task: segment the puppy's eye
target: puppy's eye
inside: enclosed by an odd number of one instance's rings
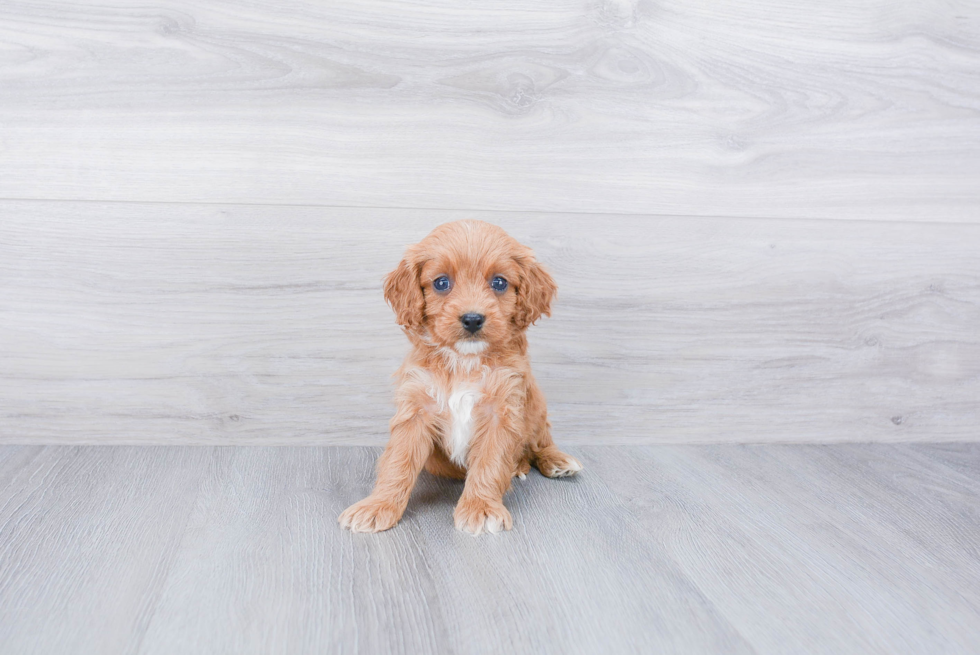
[[[508,286],[507,280],[500,276],[497,276],[492,279],[491,283],[491,287],[498,292],[502,292],[506,290]]]
[[[432,284],[434,290],[438,292],[444,292],[448,291],[451,287],[451,281],[447,276],[443,275],[435,279]]]

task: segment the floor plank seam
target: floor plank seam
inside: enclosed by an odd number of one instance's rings
[[[143,651],[143,644],[154,620],[161,602],[164,597],[167,585],[176,567],[178,560],[177,556],[181,551],[187,536],[187,532],[198,505],[205,477],[208,473],[210,467],[202,464],[201,471],[194,500],[182,523],[180,539],[174,544],[173,555],[169,559],[166,570],[156,588],[152,602],[152,607],[148,609],[143,629],[133,651],[137,655]],[[201,446],[211,451],[209,460],[213,460],[215,446]]]

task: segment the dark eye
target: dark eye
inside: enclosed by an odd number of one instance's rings
[[[506,290],[508,285],[507,280],[499,276],[495,276],[491,282],[491,286],[494,290],[498,292],[502,292]]]
[[[451,286],[451,280],[446,276],[440,276],[433,281],[432,285],[434,290],[438,292],[445,292],[449,290]]]

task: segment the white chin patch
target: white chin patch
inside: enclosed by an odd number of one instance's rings
[[[459,353],[465,355],[476,355],[482,353],[488,346],[487,342],[483,341],[468,340],[464,341],[460,340],[455,345],[455,350]]]

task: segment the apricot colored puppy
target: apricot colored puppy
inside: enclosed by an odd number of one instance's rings
[[[455,510],[455,526],[474,535],[511,529],[512,519],[502,500],[514,476],[524,477],[531,463],[550,478],[573,475],[583,468],[576,459],[558,450],[553,443],[544,398],[531,373],[525,332],[542,314],[550,316],[550,305],[557,288],[553,279],[535,259],[532,251],[508,235],[502,228],[480,221],[466,220],[441,225],[419,243],[409,247],[397,268],[385,277],[384,294],[411,343],[411,351],[397,373],[396,413],[390,423],[391,438],[377,465],[377,480],[372,494],[341,513],[339,524],[356,532],[379,532],[393,527],[400,520],[422,467],[434,474],[465,480],[464,490]]]

